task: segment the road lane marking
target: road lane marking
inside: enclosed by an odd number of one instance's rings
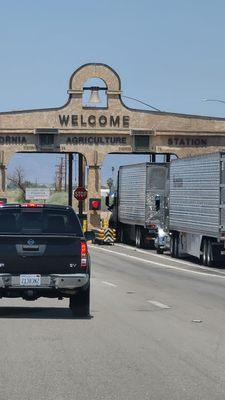
[[[108,286],[115,287],[116,287],[118,286],[110,282],[104,281],[102,281],[102,283]]]
[[[134,247],[117,243],[116,246],[120,247],[125,248],[132,251],[132,250],[136,252],[141,253],[148,255],[153,256],[157,258],[161,258],[161,259],[169,261],[170,260],[169,256],[156,254],[148,251],[139,249]],[[206,266],[202,266],[194,263],[189,262],[191,261],[186,261],[179,259],[180,260],[173,259],[172,262],[175,263],[186,265],[186,266],[189,265],[192,267],[196,267],[196,266],[200,269],[205,270],[212,271],[212,268]],[[217,268],[213,268],[213,270],[221,273],[222,274],[220,270]]]
[[[177,270],[183,272],[185,272],[198,275],[213,277],[218,278],[225,279],[225,275],[219,275],[206,273],[198,271],[188,270],[190,269],[181,268],[170,265],[160,263],[153,261],[140,258],[139,258],[135,256],[129,255],[122,253],[106,249],[100,248],[101,247],[96,247],[93,245],[90,246],[90,247],[97,250],[114,254],[119,255],[119,256],[128,258],[141,262],[151,264],[154,268],[158,268],[154,266],[158,266],[163,267],[168,269]]]
[[[151,304],[163,309],[168,309],[172,308],[170,306],[157,301],[151,300],[146,301],[149,303],[151,303]]]

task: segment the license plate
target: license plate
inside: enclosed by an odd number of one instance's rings
[[[41,275],[37,275],[37,274],[35,275],[20,275],[20,286],[40,286],[41,284]]]

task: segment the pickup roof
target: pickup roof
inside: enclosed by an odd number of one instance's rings
[[[40,297],[51,297],[61,299],[67,296],[70,300],[70,307],[74,315],[80,317],[88,317],[90,310],[90,259],[87,247],[86,239],[82,231],[80,223],[76,214],[70,206],[50,205],[29,203],[27,204],[7,204],[0,207],[0,297],[21,297],[26,300],[35,300]]]

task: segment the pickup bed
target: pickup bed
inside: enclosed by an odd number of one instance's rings
[[[70,299],[70,307],[74,315],[80,317],[88,317],[90,310],[90,259],[87,247],[86,239],[82,231],[79,220],[71,207],[64,206],[29,203],[27,204],[7,204],[0,207],[0,297],[21,297],[26,300],[35,300],[41,297],[51,297],[61,299],[65,297]]]

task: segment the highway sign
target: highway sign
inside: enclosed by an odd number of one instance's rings
[[[82,201],[86,199],[87,197],[87,189],[86,191],[85,187],[80,186],[75,189],[73,194],[75,199],[79,201]]]
[[[26,200],[45,200],[49,199],[50,195],[50,189],[48,188],[26,188]]]

